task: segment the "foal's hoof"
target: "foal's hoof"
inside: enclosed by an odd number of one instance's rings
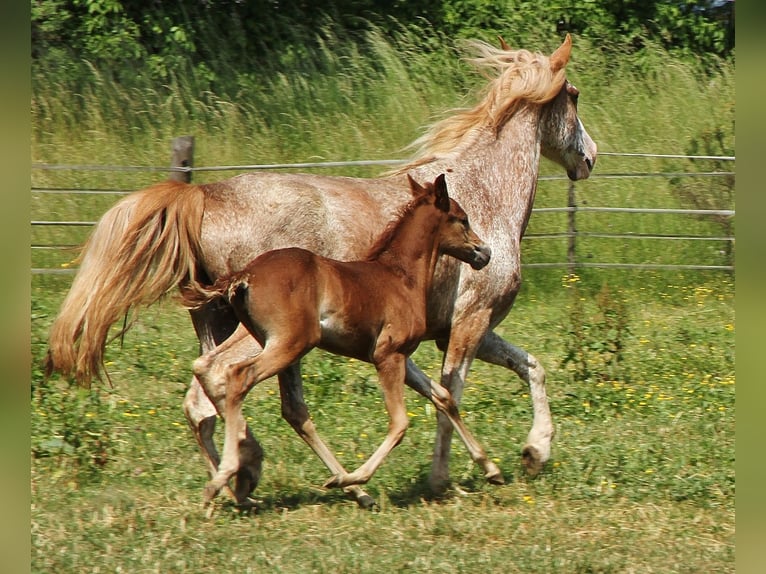
[[[526,445],[522,451],[522,463],[524,466],[528,475],[534,477],[542,470],[544,463],[538,449],[530,445]]]
[[[347,475],[340,474],[336,474],[328,479],[323,485],[324,488],[337,488],[346,486],[350,485],[344,480]]]
[[[212,501],[217,495],[220,489],[213,484],[207,483],[203,490],[203,504],[205,507],[209,506]]]
[[[489,473],[485,475],[485,479],[491,484],[496,485],[501,485],[505,484],[504,478],[501,471],[499,469],[495,472]]]

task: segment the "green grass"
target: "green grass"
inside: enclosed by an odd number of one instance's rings
[[[529,480],[520,468],[519,453],[531,421],[530,401],[525,388],[512,373],[476,362],[461,407],[466,422],[505,472],[506,486],[487,486],[458,441],[453,449],[451,469],[455,489],[446,498],[433,500],[426,486],[435,419],[429,406],[411,391],[406,392],[411,425],[405,438],[367,486],[380,505],[378,513],[363,512],[337,492],[320,488],[329,473],[280,417],[275,382],[262,383],[248,397],[246,413],[267,453],[257,512],[242,514],[223,499],[209,521],[200,504],[206,473],[180,409],[196,347],[186,313],[170,301],[148,310],[120,347],[113,342],[106,356],[114,385],[83,391],[55,379],[43,385],[38,368],[33,368],[32,425],[32,571],[92,572],[99,571],[167,572],[240,570],[286,572],[377,572],[386,567],[413,571],[660,572],[734,571],[734,432],[735,410],[733,284],[713,275],[695,284],[667,283],[662,296],[643,299],[642,288],[614,289],[605,303],[597,288],[563,281],[557,292],[537,296],[527,288],[498,332],[534,353],[547,368],[549,396],[557,430],[552,459],[541,476]],[[385,434],[386,416],[372,369],[368,365],[314,352],[305,362],[306,398],[319,431],[344,464],[352,468],[372,451]],[[575,297],[584,299],[586,332],[598,329],[603,310],[617,309],[617,301],[628,301],[622,360],[611,374],[597,368],[604,354],[582,340],[583,351],[593,354],[594,375],[583,381],[562,360],[570,335]],[[45,335],[67,280],[40,276],[33,281],[33,351],[35,362],[43,356]],[[425,343],[416,353],[418,363],[435,377],[440,363],[431,343]]]
[[[475,362],[461,407],[464,419],[505,473],[506,486],[487,486],[459,442],[454,443],[450,468],[454,488],[445,498],[433,499],[426,486],[435,426],[433,409],[409,390],[406,395],[411,424],[406,436],[366,487],[379,503],[378,512],[363,512],[341,494],[320,488],[329,473],[281,418],[275,382],[266,382],[250,392],[245,411],[267,453],[256,512],[241,513],[222,498],[212,518],[207,520],[200,501],[207,474],[180,408],[198,346],[187,314],[171,300],[141,312],[140,320],[123,340],[110,343],[105,357],[114,386],[100,385],[87,392],[57,378],[44,382],[40,366],[48,330],[72,278],[63,275],[31,277],[31,563],[33,572],[380,572],[390,568],[410,572],[732,572],[734,568],[734,288],[732,275],[714,272],[664,272],[582,269],[573,278],[560,270],[528,269],[515,308],[497,331],[539,358],[547,370],[549,397],[557,431],[550,463],[537,479],[526,478],[518,457],[533,416],[527,390],[512,372]],[[435,55],[373,37],[376,57],[373,62],[333,45],[320,55],[322,66],[280,75],[243,77],[237,97],[208,93],[187,76],[165,86],[108,84],[94,69],[92,82],[75,90],[59,82],[34,84],[32,161],[59,163],[166,165],[171,137],[189,132],[197,137],[197,165],[392,157],[441,111],[474,101],[465,94],[483,83],[446,49]],[[733,65],[701,75],[692,64],[658,58],[642,76],[629,61],[611,61],[577,40],[569,73],[582,92],[580,114],[601,150],[685,153],[700,133],[729,124],[734,101]],[[388,423],[373,371],[368,365],[314,352],[304,362],[307,401],[319,431],[347,467],[354,467],[382,441]],[[596,261],[715,263],[722,255],[709,245],[664,245],[652,241],[591,241],[579,243],[578,256]],[[577,184],[578,204],[674,208],[682,204],[671,180],[591,180]],[[582,215],[579,230],[718,234],[716,224],[679,217]],[[33,186],[135,189],[156,181],[158,174],[34,170]],[[32,219],[96,219],[115,201],[113,197],[32,194]],[[681,161],[636,160],[600,157],[596,172],[697,170]],[[565,244],[557,240],[531,240],[524,243],[524,261],[564,261]],[[81,243],[88,229],[34,228],[33,243]],[[567,182],[543,181],[539,188],[536,207],[564,206]],[[32,266],[69,267],[76,252],[35,251]],[[430,342],[416,352],[417,363],[436,378],[441,360]],[[532,218],[528,232],[561,231],[564,216],[540,214]],[[194,181],[214,180],[223,174],[197,174]],[[543,175],[561,170],[544,162]],[[375,169],[359,169],[352,175],[374,175]]]

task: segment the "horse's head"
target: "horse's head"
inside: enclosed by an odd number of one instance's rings
[[[588,134],[578,116],[577,107],[579,92],[568,80],[564,80],[562,87],[552,100],[543,105],[540,118],[541,151],[544,156],[565,168],[570,179],[575,180],[588,178],[595,163],[597,154],[597,146]],[[565,41],[549,58],[551,71],[554,76],[566,68],[571,52],[571,39],[568,34]]]
[[[415,198],[426,196],[433,205],[445,215],[437,233],[440,253],[449,255],[469,264],[473,269],[480,270],[489,263],[491,255],[491,248],[482,241],[470,227],[467,215],[461,206],[453,199],[448,196],[445,174],[440,174],[433,183],[426,183],[424,187],[419,184],[408,174],[408,178],[412,193]]]

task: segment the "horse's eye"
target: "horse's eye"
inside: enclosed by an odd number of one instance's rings
[[[573,84],[567,83],[566,90],[569,95],[573,98],[576,103],[577,100],[579,95],[579,91]]]

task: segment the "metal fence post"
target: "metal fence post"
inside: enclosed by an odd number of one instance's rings
[[[172,146],[171,167],[193,167],[194,161],[194,136],[187,135],[174,138],[172,142]],[[191,182],[192,171],[178,171],[172,170],[169,177],[172,180],[187,183]]]

